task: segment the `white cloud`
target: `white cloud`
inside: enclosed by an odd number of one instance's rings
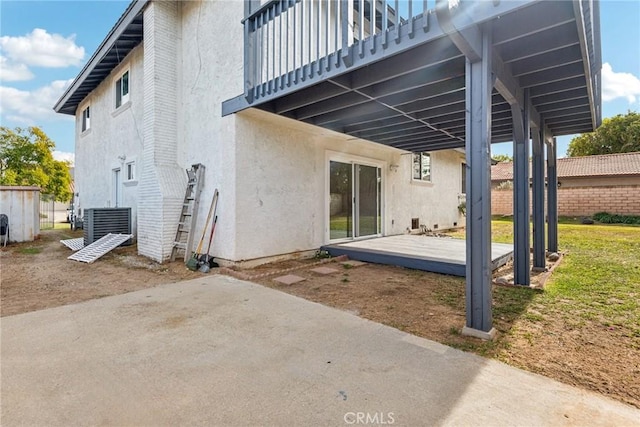
[[[75,160],[75,155],[74,153],[66,152],[55,150],[52,154],[55,160],[64,161],[68,161],[73,167]]]
[[[70,66],[77,66],[81,65],[85,53],[83,47],[76,45],[75,40],[75,34],[67,37],[57,34],[49,34],[45,29],[35,28],[32,32],[22,36],[4,36],[0,37],[0,47],[9,59],[17,64],[24,64],[28,66],[38,66],[52,68],[62,68]]]
[[[28,68],[25,64],[17,64],[8,60],[5,56],[0,55],[0,81],[24,81],[32,79],[34,76],[32,72]]]
[[[35,124],[40,121],[46,121],[66,119],[73,120],[73,117],[65,115],[58,114],[53,111],[53,106],[65,90],[71,83],[73,79],[68,80],[57,80],[50,83],[49,85],[38,88],[32,91],[23,91],[12,87],[0,86],[0,110],[3,116],[10,120],[30,125]]]
[[[611,65],[605,62],[602,66],[602,97],[603,101],[611,101],[618,98],[626,98],[631,105],[637,101],[637,96],[640,96],[640,78],[630,73],[618,72],[614,72]]]

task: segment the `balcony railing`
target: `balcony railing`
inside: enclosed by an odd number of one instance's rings
[[[244,19],[245,83],[245,99],[250,104],[261,98],[269,97],[290,86],[310,80],[319,80],[323,74],[338,68],[349,68],[352,64],[354,55],[375,54],[378,47],[384,50],[391,43],[399,43],[402,35],[412,38],[416,31],[428,31],[428,0],[272,0],[266,2]],[[421,28],[417,28],[416,19],[423,15]],[[381,38],[381,42],[376,42],[375,38]]]

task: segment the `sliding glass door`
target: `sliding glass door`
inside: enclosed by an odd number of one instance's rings
[[[381,233],[381,167],[371,166],[354,163],[349,163],[331,160],[329,170],[329,198],[330,202],[329,211],[329,240],[344,239],[351,239],[361,237],[377,235]]]
[[[349,238],[353,237],[353,179],[352,164],[334,161],[330,161],[330,240]]]

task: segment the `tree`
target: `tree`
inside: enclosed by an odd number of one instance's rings
[[[55,147],[54,143],[39,127],[30,127],[26,129],[17,128],[13,130],[6,127],[0,127],[0,185],[27,185],[40,187],[44,193],[54,195],[57,201],[68,202],[71,197],[70,187],[71,179],[68,162],[55,160],[52,153]]]
[[[572,139],[568,147],[567,153],[569,157],[635,152],[640,150],[640,114],[638,113],[629,111],[626,115],[620,115],[610,118],[604,119],[602,125],[594,132],[583,134]]]
[[[506,154],[497,154],[492,156],[492,160],[493,160],[497,162],[512,162],[513,160],[512,156],[510,156]]]

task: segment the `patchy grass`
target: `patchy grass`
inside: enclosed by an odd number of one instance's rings
[[[558,229],[560,250],[565,254],[563,262],[554,272],[542,292],[524,288],[493,287],[493,311],[494,325],[500,333],[497,340],[491,343],[460,337],[458,331],[450,333],[444,343],[463,350],[498,359],[510,364],[557,379],[564,382],[600,392],[640,407],[640,339],[640,228],[636,225],[580,224],[580,218],[560,218]],[[494,242],[513,243],[513,223],[511,217],[495,217],[492,222],[492,238]],[[449,290],[440,289],[436,294],[439,302],[460,310],[464,310],[464,290],[455,295]],[[465,238],[463,230],[452,233],[454,237]]]
[[[569,252],[562,266],[557,269],[545,293],[544,301],[547,306],[562,311],[569,309],[580,318],[601,323],[604,326],[616,326],[626,329],[631,336],[640,337],[640,230],[634,227],[618,226],[599,226],[560,225],[559,230],[561,246]]]
[[[58,230],[70,230],[70,225],[71,224],[62,222],[63,223],[54,223],[52,227],[48,225],[45,225],[41,227],[41,231]]]
[[[41,248],[37,247],[24,247],[26,248],[22,248],[18,249],[18,252],[22,254],[31,255],[39,254],[42,250]]]
[[[558,225],[560,249],[567,253],[564,262],[555,272],[545,291],[534,298],[536,303],[542,304],[549,310],[557,310],[570,313],[584,319],[600,321],[604,326],[614,325],[626,328],[632,336],[640,336],[640,229],[631,226],[595,225],[582,225],[571,219],[567,219]],[[493,242],[513,243],[513,222],[510,216],[492,220],[492,238]],[[523,290],[516,288],[499,288],[494,294],[497,311],[495,315],[500,315],[506,295],[517,300],[516,294]],[[451,234],[455,237],[464,237],[464,231],[457,231]],[[516,311],[521,310],[518,301],[511,303],[517,307]],[[540,318],[539,314],[530,318]]]

